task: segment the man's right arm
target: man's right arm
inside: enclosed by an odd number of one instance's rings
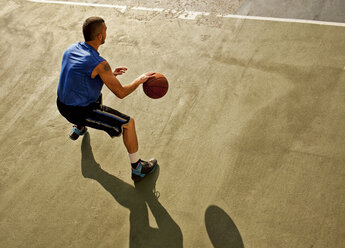
[[[141,84],[147,81],[148,78],[153,77],[153,74],[149,75],[144,74],[139,77],[136,79],[131,83],[123,86],[113,73],[111,68],[108,62],[104,61],[97,65],[92,74],[92,78],[96,77],[98,75],[100,76],[102,80],[105,84],[115,95],[121,99],[122,99],[130,94]]]
[[[104,83],[115,95],[121,99],[122,99],[134,91],[142,82],[136,79],[131,84],[124,86],[119,81],[112,72],[111,68],[108,62],[104,61],[97,65],[92,74],[93,79],[96,75],[99,75]]]

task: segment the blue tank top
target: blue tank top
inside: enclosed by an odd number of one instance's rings
[[[62,61],[62,65],[58,88],[57,94],[60,101],[66,105],[77,106],[87,106],[97,100],[101,92],[103,86],[103,82],[99,75],[92,80],[91,75],[95,67],[104,60],[94,48],[84,42],[80,42],[70,46],[64,53]]]

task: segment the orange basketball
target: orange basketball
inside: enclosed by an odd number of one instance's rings
[[[150,78],[144,83],[143,84],[143,89],[145,94],[149,97],[155,99],[161,98],[162,97],[167,93],[169,85],[168,86],[168,81],[165,76],[159,73],[155,73],[154,76],[155,77]]]

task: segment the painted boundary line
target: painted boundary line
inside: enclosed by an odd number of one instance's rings
[[[55,4],[70,5],[83,6],[98,7],[113,8],[117,9],[121,12],[123,13],[126,11],[127,7],[127,6],[116,5],[106,4],[87,3],[79,2],[61,1],[45,0],[29,0],[27,1],[32,2],[44,3]]]
[[[336,26],[340,26],[345,27],[345,23],[333,22],[320,21],[312,20],[295,19],[285,18],[266,17],[254,16],[230,15],[232,14],[228,15],[217,15],[218,17],[229,18],[245,19],[254,20],[271,21],[280,22],[293,23],[310,24],[321,25]]]
[[[167,9],[160,8],[138,7],[131,7],[129,8],[125,5],[101,4],[94,3],[76,2],[66,1],[44,0],[26,0],[32,2],[52,4],[72,5],[79,6],[100,7],[109,8],[113,8],[118,10],[123,14],[127,9],[132,10],[142,11],[157,12],[164,12],[169,13],[176,14],[177,18],[181,19],[190,20],[194,20],[198,16],[208,16],[212,13],[207,12],[189,11],[179,11]],[[345,23],[308,20],[297,19],[281,18],[267,17],[251,16],[235,15],[231,14],[223,15],[218,14],[215,16],[222,18],[227,18],[248,20],[271,21],[278,22],[293,23],[310,24],[319,25],[334,26],[345,27]]]

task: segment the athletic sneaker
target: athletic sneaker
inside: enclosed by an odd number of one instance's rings
[[[148,162],[144,161],[141,160],[138,164],[135,170],[132,167],[132,179],[135,183],[140,181],[142,179],[147,175],[153,173],[157,165],[157,160],[155,159],[150,159]]]
[[[76,140],[80,137],[78,136],[80,136],[84,135],[87,131],[87,128],[85,127],[81,128],[83,129],[78,129],[76,125],[74,125],[72,131],[72,132],[69,137],[71,138],[69,139]]]

